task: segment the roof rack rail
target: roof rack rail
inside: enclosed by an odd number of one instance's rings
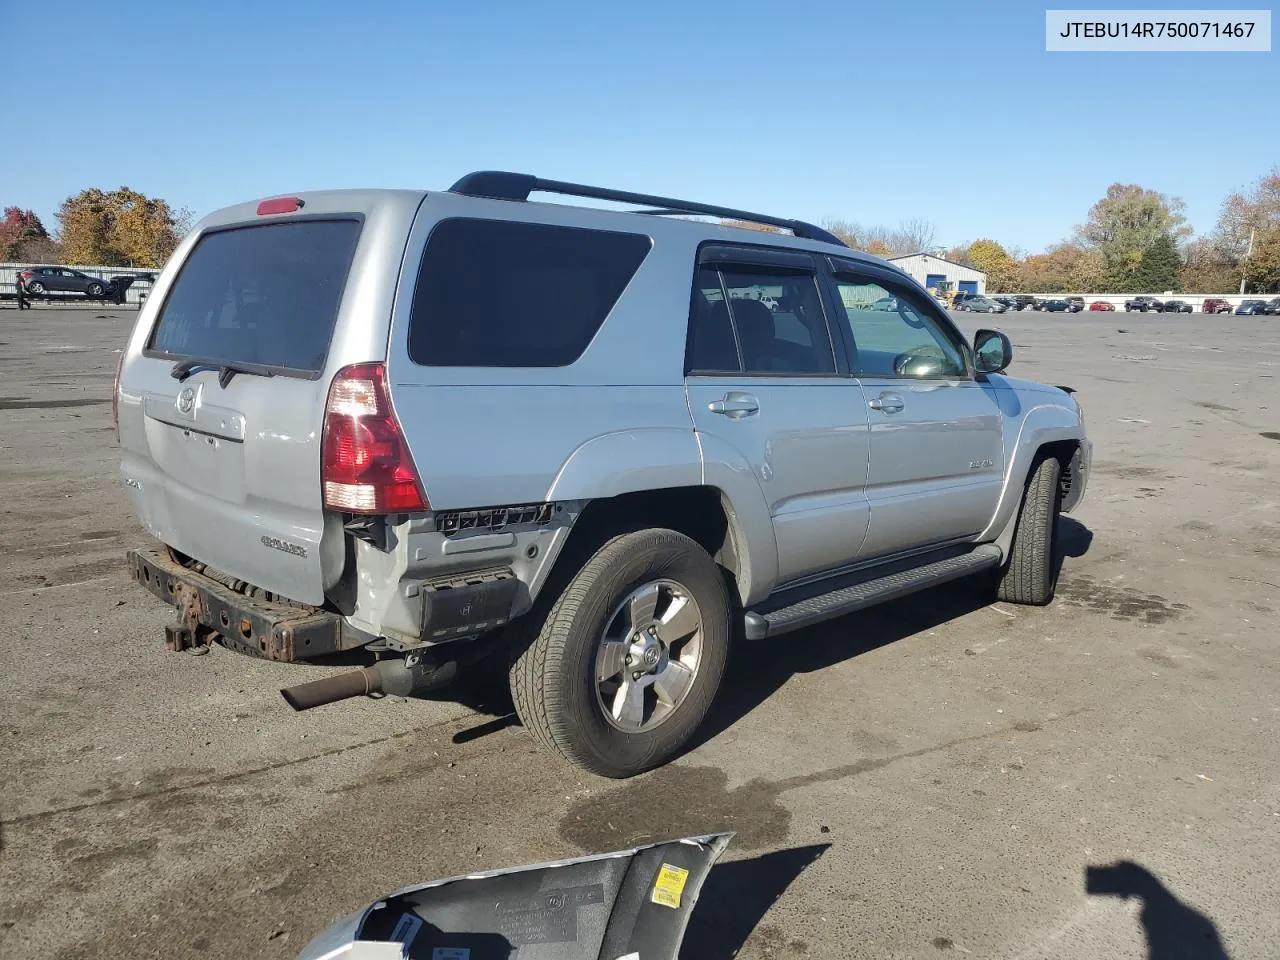
[[[698,214],[745,221],[789,229],[796,237],[846,246],[840,239],[822,228],[803,221],[764,215],[736,209],[644,194],[539,178],[529,174],[499,171],[477,171],[462,177],[450,188],[450,192],[471,196],[505,200],[526,201],[532,192],[544,192],[653,207],[639,212],[648,215],[679,215]]]

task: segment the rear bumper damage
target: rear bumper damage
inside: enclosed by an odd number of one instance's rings
[[[295,606],[257,600],[182,565],[159,549],[129,551],[127,556],[130,575],[156,597],[176,608],[180,623],[165,630],[170,647],[201,646],[215,633],[224,645],[243,653],[277,661],[303,660],[361,647],[375,638],[350,626],[339,614],[313,607]]]

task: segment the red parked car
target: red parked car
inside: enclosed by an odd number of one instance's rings
[[[1091,304],[1089,308],[1092,311],[1109,311],[1114,312],[1115,309],[1114,305],[1108,302],[1100,301],[1096,301]]]
[[[1207,298],[1202,303],[1201,308],[1201,312],[1206,314],[1231,313],[1233,309],[1231,304],[1224,299],[1218,298]]]

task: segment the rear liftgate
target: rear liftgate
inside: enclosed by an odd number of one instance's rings
[[[444,879],[403,889],[380,899],[322,932],[298,955],[298,960],[627,960],[676,960],[691,913],[708,873],[733,836],[725,833],[674,840],[618,852]]]

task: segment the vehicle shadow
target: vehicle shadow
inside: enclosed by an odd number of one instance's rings
[[[986,575],[977,575],[949,583],[879,606],[796,632],[777,641],[737,641],[720,695],[706,720],[686,749],[685,753],[716,737],[763,703],[795,675],[818,671],[944,624],[989,605],[995,598]],[[1070,517],[1059,517],[1057,562],[1060,568],[1063,557],[1082,557],[1092,544],[1092,533],[1082,524]]]
[[[1085,868],[1085,891],[1092,895],[1139,899],[1142,904],[1140,918],[1146,939],[1148,960],[1230,960],[1218,930],[1211,919],[1180,900],[1152,873],[1140,865],[1130,861],[1121,861],[1108,866],[1089,866]]]
[[[1054,559],[1054,581],[1060,576],[1065,558],[1081,558],[1089,551],[1093,541],[1093,534],[1087,527],[1072,517],[1060,516],[1057,527],[1057,548]]]
[[[770,852],[756,857],[718,864],[709,873],[689,922],[680,955],[685,960],[729,960],[737,956],[763,916],[797,878],[830,848],[831,844],[816,844]]]

